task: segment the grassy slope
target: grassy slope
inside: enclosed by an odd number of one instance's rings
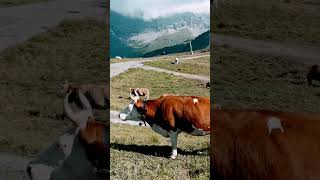
[[[179,134],[178,145],[178,153],[180,154],[176,160],[167,159],[171,152],[170,144],[167,139],[154,132],[149,128],[124,125],[119,125],[113,124],[111,127],[111,179],[158,179],[179,179],[183,180],[188,179],[209,179],[209,166],[210,168],[208,152],[209,154],[209,136],[201,137],[196,137],[184,134]]]
[[[168,94],[170,93],[182,95],[192,95],[209,96],[210,94],[209,90],[205,88],[205,84],[199,81],[186,79],[181,77],[173,76],[173,75],[140,69],[129,69],[127,72],[123,73],[111,79],[111,92],[110,90],[111,97],[111,109],[117,110],[121,110],[128,105],[129,101],[129,88],[138,87],[144,87],[149,89],[150,93],[150,99],[156,98],[164,94]]]
[[[5,7],[17,6],[22,5],[28,4],[41,2],[46,1],[50,1],[48,0],[0,0],[0,8]]]
[[[244,37],[248,37],[256,39],[264,39],[277,40],[289,42],[313,44],[320,45],[320,34],[318,33],[320,28],[320,3],[316,0],[305,1],[299,0],[271,0],[267,1],[261,0],[226,0],[224,1],[219,1],[219,8],[213,10],[214,14],[212,30],[213,32],[236,35]],[[290,1],[289,3],[285,3],[285,1]]]
[[[63,111],[61,93],[63,80],[68,80],[72,82],[84,82],[102,83],[106,81],[109,73],[108,66],[105,60],[105,25],[91,20],[85,20],[83,21],[65,21],[55,28],[46,33],[39,35],[16,47],[4,51],[0,56],[0,97],[2,102],[0,106],[0,151],[11,151],[26,155],[35,154],[61,132],[71,125],[68,119],[63,121],[58,117]],[[32,112],[39,112],[33,115]]]
[[[134,61],[138,61],[142,59],[136,58],[124,58],[120,59],[112,58],[110,60],[110,64],[124,62]]]
[[[293,63],[284,58],[278,57],[263,56],[250,54],[228,48],[216,47],[213,56],[214,62],[211,69],[214,74],[213,84],[213,97],[225,107],[258,108],[263,108],[286,111],[320,112],[320,87],[308,87],[307,83],[304,80],[308,70],[308,66],[303,64]]]
[[[198,58],[190,60],[180,60],[179,64],[175,65],[170,63],[174,62],[174,58],[162,58],[159,60],[146,62],[143,64],[156,67],[173,71],[184,73],[201,75],[208,76],[210,76],[210,57],[201,57],[203,58]]]

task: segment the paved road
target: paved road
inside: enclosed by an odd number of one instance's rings
[[[250,52],[278,56],[283,56],[287,57],[291,60],[297,62],[308,64],[320,63],[320,47],[305,46],[297,44],[285,44],[278,42],[274,42],[258,40],[247,39],[239,37],[229,36],[225,35],[213,34],[213,43],[220,46],[225,45],[235,48]]]
[[[55,26],[64,19],[95,18],[99,20],[106,20],[106,8],[103,7],[105,0],[53,0],[55,1],[46,2],[15,7],[5,8],[0,8],[0,52],[8,47],[13,46],[26,40],[42,32],[45,32],[49,28],[51,28]]]

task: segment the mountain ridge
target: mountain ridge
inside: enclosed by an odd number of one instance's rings
[[[209,15],[189,13],[182,13],[166,17],[162,17],[155,19],[146,21],[142,19],[121,15],[121,14],[111,10],[110,13],[110,56],[113,57],[117,56],[128,57],[137,57],[156,50],[171,46],[177,45],[191,40],[203,33],[209,30],[210,24]]]

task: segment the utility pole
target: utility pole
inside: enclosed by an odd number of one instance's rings
[[[189,42],[190,46],[191,53],[193,56],[193,53],[191,41]]]

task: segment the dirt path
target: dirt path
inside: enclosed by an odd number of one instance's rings
[[[224,35],[214,34],[213,43],[219,46],[227,45],[228,46],[246,51],[254,53],[264,54],[268,55],[279,56],[284,56],[289,58],[290,60],[307,64],[311,64],[320,63],[320,47],[316,47],[304,46],[296,44],[283,44],[276,42],[271,42],[259,40],[246,39],[244,38]]]
[[[93,18],[101,20],[105,20],[106,14],[105,16],[104,0],[57,0],[53,1],[39,3],[7,8],[0,8],[0,52],[5,49],[9,47],[13,46],[26,40],[55,26],[64,19],[70,19]]]
[[[159,60],[158,58],[148,58],[138,61],[130,61],[126,62],[114,63],[110,64],[110,78],[112,78],[126,71],[131,68],[140,68],[157,71],[165,72],[170,74],[174,74],[178,76],[182,76],[188,78],[201,80],[206,81],[210,81],[208,80],[209,78],[208,77],[198,76],[192,74],[180,73],[173,71],[166,70],[149,66],[144,65],[143,63],[148,61],[152,61]],[[181,58],[178,59],[182,60],[189,60],[203,57],[207,57],[211,55],[207,54],[205,55],[199,55]]]

